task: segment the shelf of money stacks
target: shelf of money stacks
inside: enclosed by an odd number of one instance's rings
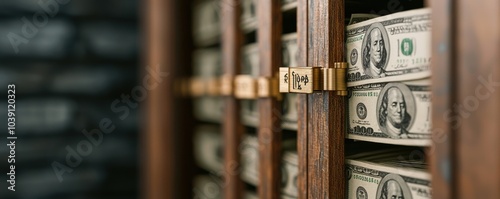
[[[417,146],[429,146],[431,134],[431,100],[430,81],[431,39],[431,10],[427,8],[399,12],[383,16],[357,14],[352,16],[350,23],[346,28],[346,45],[347,49],[346,58],[348,63],[347,82],[349,91],[348,98],[348,123],[349,127],[346,137],[350,139],[396,145]]]
[[[346,169],[347,173],[346,178],[347,198],[358,198],[362,199],[371,198],[431,198],[431,176],[427,171],[429,166],[425,161],[424,152],[417,149],[405,149],[393,148],[391,149],[366,152],[346,157]],[[416,154],[423,155],[418,159],[410,159]]]
[[[357,152],[346,150],[346,176],[347,198],[431,198],[431,178],[423,147],[430,146],[431,111],[430,70],[431,40],[430,9],[425,8],[399,12],[383,16],[372,14],[352,14],[346,29],[346,59],[348,63],[347,81],[348,89],[348,131],[345,138],[374,143],[382,143],[384,147],[376,146],[377,150],[358,150]]]
[[[296,94],[284,94],[283,96],[281,117],[282,123],[282,128],[288,130],[297,130],[297,125],[298,115],[296,105]],[[291,33],[282,36],[282,65],[286,67],[293,66],[297,66],[297,33]],[[257,44],[250,44],[245,46],[243,52],[244,53],[242,67],[243,65],[242,73],[251,75],[258,78],[259,72],[259,53]],[[258,127],[259,123],[258,100],[241,100],[241,115],[243,124],[247,126]]]
[[[194,149],[196,165],[210,173],[209,178],[204,178],[212,181],[216,181],[211,188],[200,188],[201,192],[208,189],[219,189],[212,193],[222,192],[221,182],[221,178],[223,174],[223,149],[224,147],[221,130],[215,125],[205,125],[197,128],[194,138]],[[298,174],[298,160],[296,148],[296,139],[291,138],[283,140],[283,158],[281,166],[282,176],[282,198],[297,198],[298,192],[296,181]],[[242,180],[250,185],[258,188],[259,175],[258,171],[259,161],[258,138],[254,135],[246,134],[239,148],[241,155],[241,162],[242,166],[241,175]],[[219,193],[215,198],[221,197]]]

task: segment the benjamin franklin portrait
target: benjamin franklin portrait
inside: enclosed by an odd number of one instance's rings
[[[385,77],[385,71],[387,66],[389,51],[389,45],[388,36],[386,31],[384,27],[379,23],[375,23],[367,30],[367,34],[364,38],[363,42],[362,59],[362,63],[365,74],[373,78]]]
[[[377,198],[375,199],[412,199],[411,191],[410,190],[406,183],[402,178],[401,176],[393,174],[389,174],[383,178],[377,189]]]
[[[360,186],[359,186],[356,191],[356,199],[368,199],[368,195],[366,189],[364,187]]]
[[[378,117],[378,122],[382,132],[386,134],[388,137],[397,139],[402,138],[408,138],[409,131],[408,130],[411,124],[412,116],[415,112],[414,100],[413,96],[411,92],[407,86],[401,83],[390,83],[383,88],[377,104],[379,108],[377,113]]]

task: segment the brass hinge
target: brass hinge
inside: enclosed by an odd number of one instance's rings
[[[334,91],[336,95],[343,96],[347,96],[347,88],[346,77],[347,63],[343,62],[338,62],[334,64],[334,68],[310,67],[281,67],[279,77],[279,91],[282,93],[304,93],[309,94],[315,91]]]

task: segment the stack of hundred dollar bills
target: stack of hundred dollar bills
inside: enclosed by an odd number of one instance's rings
[[[430,62],[431,58],[431,10],[427,8],[412,10],[379,17],[368,14],[360,14],[354,15],[346,29],[347,60],[348,64],[347,81],[349,93],[348,122],[349,127],[347,138],[351,139],[390,144],[416,146],[430,146],[431,124]]]
[[[427,165],[424,161],[424,156],[418,156],[424,152],[418,150],[398,149],[391,149],[372,152],[368,152],[346,157],[347,183],[347,194],[349,199],[366,199],[370,198],[381,199],[427,199],[431,198],[431,177],[426,170]]]

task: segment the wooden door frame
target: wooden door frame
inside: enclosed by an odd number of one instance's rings
[[[298,109],[299,113],[298,130],[299,177],[298,185],[299,189],[299,198],[345,198],[345,180],[339,180],[345,178],[344,152],[345,134],[346,128],[345,124],[346,114],[345,108],[347,102],[346,97],[337,96],[330,92],[316,92],[307,96],[303,95],[298,95]],[[317,66],[328,68],[332,68],[335,62],[344,62],[344,0],[334,1],[323,0],[319,1],[309,0],[298,0],[298,17],[297,24],[299,55],[298,63],[308,67]]]

